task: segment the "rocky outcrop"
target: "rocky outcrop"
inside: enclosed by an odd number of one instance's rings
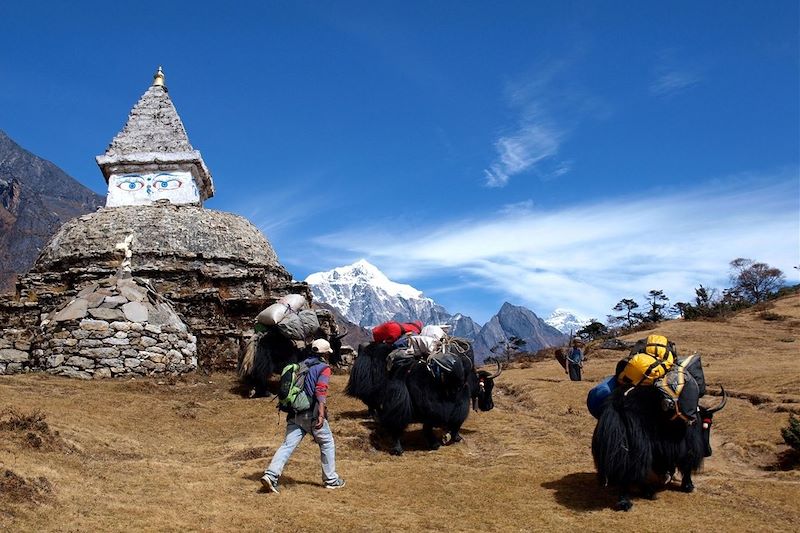
[[[30,269],[39,253],[47,241],[63,223],[77,215],[93,211],[103,203],[103,198],[86,188],[53,164],[23,149],[2,131],[0,131],[0,293],[12,293],[17,277]]]

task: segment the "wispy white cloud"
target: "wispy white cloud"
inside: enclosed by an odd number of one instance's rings
[[[555,62],[537,70],[537,74],[524,81],[509,83],[505,90],[505,97],[509,105],[516,113],[516,125],[499,135],[493,143],[496,154],[494,161],[484,171],[485,185],[489,187],[504,187],[513,176],[538,169],[545,160],[554,160],[569,130],[562,115],[565,111],[562,100],[553,97],[555,92],[565,93],[574,91],[570,89],[557,90],[554,86],[559,76],[568,66],[568,62]],[[562,175],[570,170],[568,165],[561,165],[556,162],[558,175]]]
[[[509,136],[502,136],[494,143],[498,156],[496,160],[489,168],[484,171],[485,182],[488,187],[501,187],[507,184],[511,176],[527,171],[542,160],[556,155],[563,135],[558,129],[540,118],[532,118],[526,120],[515,133]]]
[[[649,87],[651,94],[660,97],[669,97],[688,90],[702,81],[703,77],[701,73],[702,69],[693,64],[691,59],[680,59],[686,55],[679,50],[670,48],[661,51],[653,68],[653,77]]]
[[[668,71],[662,71],[653,81],[650,86],[650,92],[657,96],[670,96],[683,91],[695,85],[700,82],[702,78],[696,73],[686,70],[670,70]]]
[[[341,249],[342,243],[352,257],[366,257],[397,279],[408,283],[423,277],[446,276],[475,281],[542,314],[562,306],[602,320],[620,298],[629,297],[639,300],[651,289],[663,289],[673,302],[689,300],[698,284],[717,286],[724,282],[729,260],[742,256],[764,261],[783,269],[789,276],[799,254],[797,235],[800,230],[797,181],[793,179],[769,183],[751,179],[687,191],[659,195],[658,203],[649,195],[578,205],[559,210],[536,210],[528,203],[509,206],[500,213],[486,213],[471,219],[435,224],[399,241],[393,237],[392,220],[366,228],[352,228],[314,239],[317,245]]]

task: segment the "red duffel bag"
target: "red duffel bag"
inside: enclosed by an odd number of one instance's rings
[[[409,323],[402,323],[391,321],[380,324],[373,328],[372,332],[374,341],[377,342],[394,343],[406,333],[420,334],[423,325],[421,321],[416,321]]]

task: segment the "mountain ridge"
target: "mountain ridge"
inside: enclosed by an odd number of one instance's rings
[[[468,316],[458,313],[453,314],[412,286],[391,281],[377,267],[362,259],[350,265],[312,274],[306,278],[315,300],[330,305],[348,320],[362,327],[371,327],[390,320],[405,321],[420,320],[426,324],[450,324],[452,335],[466,338],[472,341],[476,356],[476,361],[480,362],[490,355],[493,347],[513,336],[517,336],[526,340],[525,351],[536,351],[542,348],[561,344],[567,339],[565,335],[545,322],[529,309],[506,302],[497,313],[482,327]]]
[[[17,276],[25,273],[32,267],[41,249],[63,223],[77,216],[91,212],[104,204],[104,198],[87,188],[51,162],[24,149],[2,130],[0,130],[0,293],[12,292]]]

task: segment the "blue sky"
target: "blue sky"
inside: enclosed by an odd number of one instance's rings
[[[798,2],[508,2],[237,2],[230,6],[204,2],[9,2],[0,3],[0,127],[29,151],[51,160],[87,186],[104,194],[105,183],[94,161],[124,124],[129,110],[147,88],[158,65],[163,65],[170,93],[195,148],[200,150],[214,177],[217,193],[205,206],[244,215],[264,231],[295,278],[366,258],[396,281],[412,284],[450,309],[484,322],[506,301],[527,306],[543,317],[559,306],[602,320],[620,298],[642,301],[650,289],[662,289],[673,302],[689,300],[698,285],[725,287],[729,261],[741,255],[779,267],[796,283],[800,261],[800,51]]]

